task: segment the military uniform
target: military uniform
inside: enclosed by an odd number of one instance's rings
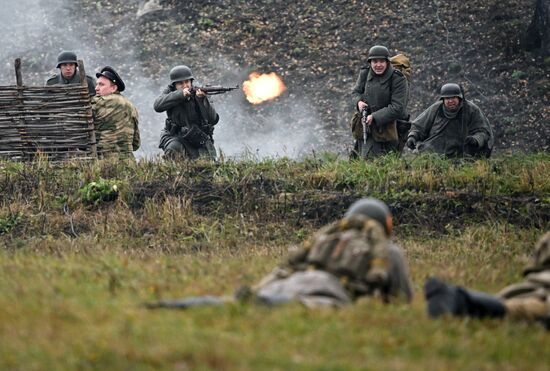
[[[402,72],[393,68],[389,60],[387,67],[383,75],[378,75],[367,65],[361,69],[352,93],[352,101],[356,108],[359,101],[367,102],[372,112],[373,120],[370,133],[365,144],[359,135],[355,137],[354,154],[363,158],[381,155],[398,150],[398,136],[396,126],[396,120],[407,120],[408,116],[406,108],[408,101],[408,83]]]
[[[511,285],[501,290],[497,295],[503,301],[509,317],[517,319],[538,320],[536,319],[546,320],[550,330],[550,232],[547,232],[538,242],[532,264],[524,270],[525,281]]]
[[[485,317],[506,317],[530,321],[541,321],[550,331],[550,232],[547,232],[537,243],[531,265],[524,270],[525,281],[506,287],[495,296],[484,293],[445,283],[435,278],[428,280],[425,287],[425,292],[428,303],[428,312],[433,318],[445,314],[450,314],[458,316]]]
[[[300,248],[291,253],[286,267],[278,268],[260,282],[253,290],[261,301],[284,301],[297,300],[308,306],[334,306],[339,307],[351,303],[362,296],[372,296],[380,298],[386,302],[400,297],[411,302],[413,294],[406,263],[401,250],[389,240],[383,228],[377,221],[361,215],[355,215],[343,219],[323,228],[318,232]]]
[[[70,80],[63,77],[61,73],[52,75],[46,82],[46,85],[59,85],[76,84],[80,85],[81,83],[79,74],[77,70]],[[95,96],[95,88],[96,82],[94,78],[88,75],[86,75],[87,82],[88,86],[89,96]]]
[[[442,101],[436,102],[426,110],[413,121],[408,137],[412,137],[417,141],[416,148],[419,152],[433,152],[452,157],[461,157],[465,155],[490,155],[494,142],[493,131],[487,119],[478,106],[469,101],[462,99],[458,110],[452,113],[446,109]],[[465,143],[468,136],[474,137],[480,147],[473,148]]]
[[[124,157],[132,157],[132,152],[137,150],[140,145],[140,135],[138,125],[138,112],[134,105],[126,98],[118,93],[115,93],[104,96],[97,96],[92,99],[92,107],[94,119],[94,124],[96,132],[96,140],[98,144],[98,153],[104,156],[111,154],[118,154]]]
[[[230,301],[247,299],[269,305],[275,305],[295,301],[299,302],[309,307],[340,307],[352,304],[357,298],[369,296],[377,297],[386,302],[400,298],[410,303],[413,296],[412,286],[409,278],[407,265],[400,249],[390,241],[383,226],[376,220],[361,215],[353,215],[324,227],[301,247],[291,251],[287,262],[282,266],[276,268],[251,289],[239,289],[234,297],[220,297],[206,296],[156,302],[148,306],[152,308],[162,307],[181,308],[206,305],[216,305]]]
[[[207,97],[199,97],[194,94],[188,97],[184,96],[182,91],[175,89],[174,85],[169,85],[158,98],[154,101],[154,108],[156,112],[167,112],[167,118],[165,126],[161,134],[159,148],[163,149],[167,157],[171,157],[176,155],[181,154],[191,159],[196,159],[199,157],[205,157],[214,160],[216,157],[216,152],[214,147],[213,134],[214,126],[219,122],[219,117],[214,108],[210,103]]]

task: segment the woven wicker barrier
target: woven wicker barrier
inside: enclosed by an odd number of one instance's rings
[[[95,136],[91,105],[83,63],[79,60],[79,71],[83,85],[28,86],[23,86],[21,74],[21,61],[17,58],[15,65],[17,85],[11,86],[0,86],[0,157],[19,161],[32,160],[38,157],[46,156],[51,160],[58,161],[73,158],[93,158],[97,157]]]

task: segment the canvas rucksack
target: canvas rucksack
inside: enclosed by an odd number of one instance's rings
[[[390,61],[394,69],[398,70],[404,75],[407,80],[407,101],[410,97],[410,89],[412,78],[412,70],[410,60],[408,57],[403,54],[398,54],[390,58]],[[397,132],[398,136],[398,147],[400,153],[404,148],[411,125],[410,121],[408,120],[397,120],[396,125]]]
[[[407,78],[407,81],[410,85],[412,74],[412,70],[409,58],[403,54],[398,54],[390,58],[390,61],[393,67],[398,70],[402,72],[405,77]]]
[[[382,226],[377,221],[361,216],[354,216],[349,218],[345,218],[320,230],[310,241],[306,242],[301,254],[294,255],[295,259],[290,261],[290,265],[299,270],[311,267],[329,272],[344,279],[348,288],[355,294],[362,294],[385,286],[387,282],[387,259],[389,241]]]

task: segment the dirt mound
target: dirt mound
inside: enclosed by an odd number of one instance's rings
[[[255,219],[257,223],[278,222],[284,221],[297,226],[307,224],[319,227],[341,217],[352,202],[365,195],[354,192],[344,192],[333,190],[303,190],[295,192],[283,192],[290,186],[276,181],[253,179],[249,181],[245,179],[230,183],[214,183],[208,179],[199,177],[190,181],[181,181],[174,183],[158,180],[139,183],[134,187],[132,207],[137,213],[144,205],[145,200],[150,199],[160,202],[171,196],[184,197],[191,201],[195,212],[208,217],[245,214]],[[397,219],[398,230],[409,230],[420,229],[443,233],[449,228],[461,229],[468,225],[490,221],[507,223],[515,225],[530,226],[543,229],[550,223],[550,210],[548,203],[533,195],[525,195],[521,194],[508,196],[496,195],[489,196],[462,192],[443,192],[434,194],[422,194],[385,200]]]

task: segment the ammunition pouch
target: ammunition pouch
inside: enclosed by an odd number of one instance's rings
[[[212,141],[211,136],[206,133],[197,126],[193,125],[190,127],[181,127],[179,135],[180,139],[181,139],[189,144],[194,147],[202,147],[207,143]]]

